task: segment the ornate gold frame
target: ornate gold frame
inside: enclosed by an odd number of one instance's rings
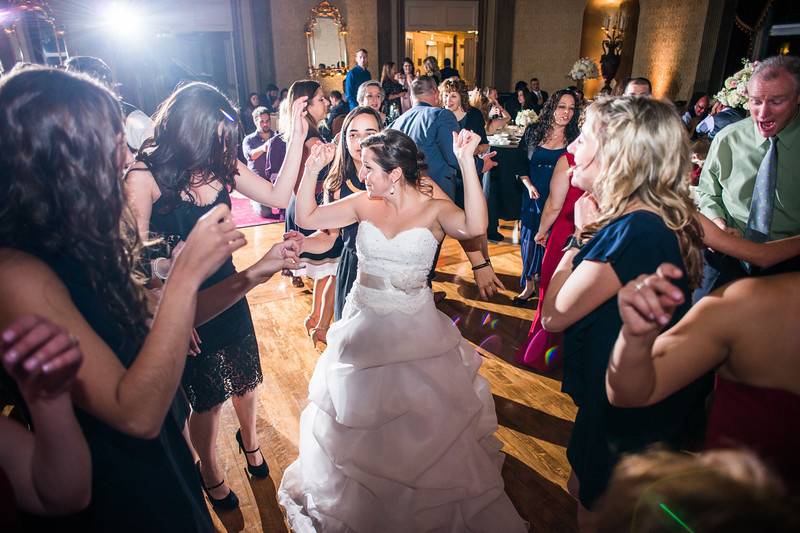
[[[346,24],[342,17],[338,8],[330,3],[329,0],[323,0],[311,9],[311,15],[303,28],[307,38],[308,66],[308,74],[312,77],[325,77],[339,75],[344,75],[348,69],[348,61],[346,43],[345,39],[348,32]],[[314,29],[318,23],[318,18],[331,18],[339,27],[339,34],[342,38],[344,67],[334,67],[318,68],[315,56],[314,41]]]

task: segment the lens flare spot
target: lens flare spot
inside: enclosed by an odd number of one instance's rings
[[[545,364],[549,367],[551,366],[558,354],[558,345],[552,346],[546,350],[545,355]]]
[[[488,352],[496,354],[500,353],[502,350],[502,339],[499,335],[493,334],[484,339],[479,345],[480,347]]]

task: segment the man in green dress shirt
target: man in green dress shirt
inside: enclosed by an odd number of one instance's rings
[[[751,116],[725,128],[714,138],[695,192],[695,197],[699,210],[724,230],[744,235],[747,227],[753,193],[759,168],[770,147],[770,138],[777,138],[777,173],[772,220],[768,238],[773,240],[800,234],[800,118],[798,114],[800,103],[800,57],[779,56],[766,59],[758,64],[748,84],[748,97]],[[740,263],[730,257],[712,253],[706,253],[707,265],[701,292],[705,292],[747,274]]]

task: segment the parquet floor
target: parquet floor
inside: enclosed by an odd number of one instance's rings
[[[513,363],[513,354],[529,330],[535,301],[524,308],[511,306],[511,299],[516,292],[521,264],[518,246],[510,244],[510,225],[504,228],[507,242],[490,246],[490,254],[496,270],[508,289],[489,302],[479,300],[468,262],[457,242],[449,239],[445,242],[438,265],[434,290],[444,290],[448,296],[438,307],[455,320],[466,339],[473,343],[484,357],[481,373],[491,383],[500,427],[498,433],[507,455],[503,473],[507,491],[521,515],[532,523],[532,532],[570,532],[576,530],[575,505],[565,488],[569,470],[565,451],[575,414],[575,407],[570,399],[560,392],[560,383],[557,378],[538,375]],[[308,285],[303,289],[294,288],[286,277],[277,276],[251,292],[248,297],[258,337],[264,380],[259,390],[258,430],[262,449],[271,469],[270,479],[248,479],[234,436],[239,424],[229,401],[224,407],[218,444],[226,478],[241,500],[240,510],[224,513],[211,512],[220,531],[286,532],[287,528],[275,496],[284,469],[297,457],[299,415],[306,403],[307,385],[319,354],[312,346],[302,325],[310,307],[311,295]],[[240,269],[249,265],[282,235],[283,223],[244,229],[249,244],[235,255],[235,262]]]

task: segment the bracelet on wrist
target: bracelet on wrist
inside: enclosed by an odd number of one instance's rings
[[[491,263],[489,259],[486,259],[485,262],[474,266],[472,266],[472,271],[475,271],[486,267],[490,267]]]

